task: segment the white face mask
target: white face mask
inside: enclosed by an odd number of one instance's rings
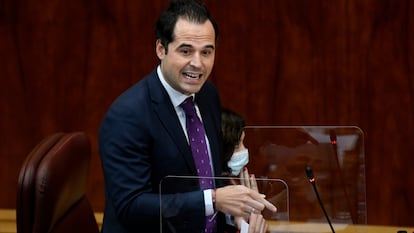
[[[241,169],[249,162],[249,156],[248,149],[244,149],[240,151],[233,154],[230,160],[229,160],[227,164],[228,166],[231,170],[232,175],[236,176],[240,174]]]

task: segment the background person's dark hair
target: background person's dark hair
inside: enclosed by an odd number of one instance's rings
[[[222,116],[222,124],[221,124],[223,136],[223,146],[224,150],[223,157],[223,172],[227,173],[231,172],[229,167],[227,166],[227,162],[229,161],[233,154],[235,148],[240,142],[241,136],[245,126],[245,121],[243,117],[239,114],[231,110],[222,107],[221,118]]]
[[[171,0],[169,5],[161,14],[156,23],[155,34],[156,39],[160,39],[162,44],[165,49],[165,53],[168,53],[168,44],[174,40],[174,30],[177,20],[181,17],[192,22],[203,23],[209,20],[212,24],[215,31],[215,40],[217,41],[219,32],[218,31],[218,26],[216,22],[209,12],[207,8],[204,3],[198,1],[192,0]]]

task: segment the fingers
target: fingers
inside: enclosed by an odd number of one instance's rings
[[[241,185],[243,185],[249,188],[251,187],[249,177],[248,169],[245,166],[240,173],[240,179]]]
[[[264,203],[261,203],[266,201],[265,199],[259,196],[259,199],[256,194],[252,194],[248,200],[246,197],[243,209],[247,212],[251,213],[252,212],[259,212],[263,211],[266,207]]]
[[[249,228],[248,232],[251,233],[265,233],[267,229],[267,225],[265,220],[261,214],[251,214],[249,218]]]
[[[249,189],[247,190],[248,196],[245,200],[245,202],[244,204],[248,207],[245,207],[245,211],[252,212],[251,209],[252,208],[259,212],[263,211],[265,208],[273,212],[275,212],[278,210],[277,209],[272,203],[265,199],[265,195],[261,194],[256,191]]]
[[[250,212],[261,212],[265,208],[270,208],[271,211],[273,206],[275,210],[275,207],[267,201],[265,200],[265,196],[244,186],[240,185],[231,185],[216,189],[216,200],[215,198],[216,209],[222,212],[235,216],[242,216],[247,219],[248,219]]]
[[[265,195],[259,193],[255,191],[251,191],[251,195],[254,201],[258,202],[261,204],[260,206],[253,202],[249,203],[249,204],[257,210],[263,211],[264,209],[265,208],[273,212],[276,212],[277,210],[277,208],[271,203],[265,199]],[[263,208],[258,208],[261,207]]]
[[[256,175],[252,174],[250,176],[249,182],[250,180],[249,184],[250,182],[250,188],[258,192],[258,188],[255,176]]]
[[[245,166],[240,174],[240,176],[241,184],[245,186],[250,189],[254,190],[254,191],[258,192],[258,187],[256,179],[254,174],[249,175],[248,170]],[[265,207],[271,211],[276,212],[277,210],[275,206],[266,200],[264,199],[264,195],[263,197],[256,197],[255,199],[263,204],[264,204]],[[253,208],[255,208],[261,211],[264,209],[258,209],[257,206]]]
[[[265,219],[263,217],[263,221],[261,223],[259,232],[263,233],[267,232],[268,226]]]
[[[252,214],[256,214],[261,212],[253,207],[250,207],[250,210],[248,211],[249,215]]]
[[[249,228],[248,233],[266,233],[267,229],[267,225],[265,220],[261,214],[265,207],[271,211],[276,212],[277,208],[271,203],[265,199],[265,195],[258,193],[258,187],[256,179],[254,174],[249,174],[247,168],[245,167],[240,174],[240,184],[252,190],[250,194],[253,200],[249,202],[245,208],[243,216],[244,220],[249,222]]]
[[[265,208],[273,212],[277,211],[276,207],[271,203],[265,199],[265,195],[259,193],[245,186],[241,185],[231,185],[216,189],[216,200],[215,198],[216,209],[220,211],[234,216],[238,216],[243,217],[247,221],[251,213],[261,213]]]
[[[264,233],[267,232],[268,226],[265,220],[264,220],[263,224],[261,224],[260,232]]]
[[[252,216],[251,215],[255,214],[257,214],[255,215],[260,214],[261,211],[257,209],[255,209],[255,208],[248,205],[246,205],[244,209],[243,217],[246,222],[247,222],[251,221],[248,219]]]
[[[266,209],[267,209],[273,212],[276,212],[277,210],[276,206],[275,206],[271,203],[265,199],[264,198],[264,202],[261,202],[265,205]]]
[[[258,191],[258,188],[255,176],[254,174],[249,174],[248,170],[245,166],[242,170],[242,171],[239,176],[241,184],[247,187],[256,191]]]
[[[249,222],[249,219],[252,214],[253,213],[258,211],[254,208],[249,206],[246,206],[243,210],[243,212],[238,216],[246,222]]]
[[[249,220],[249,226],[248,233],[256,233],[257,231],[256,232],[258,222],[257,221],[257,216],[259,215],[255,214],[251,214],[253,215],[250,215]],[[260,223],[259,224],[260,226]]]

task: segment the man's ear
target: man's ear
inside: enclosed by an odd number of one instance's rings
[[[157,39],[156,42],[156,53],[159,59],[162,60],[164,58],[165,54],[165,49],[163,45],[162,44],[160,39]]]

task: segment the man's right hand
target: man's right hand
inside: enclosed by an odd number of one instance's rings
[[[215,205],[216,209],[224,213],[237,217],[243,217],[248,223],[251,213],[258,214],[262,212],[265,208],[273,212],[277,212],[277,208],[271,203],[265,199],[265,195],[258,193],[258,192],[243,185],[231,185],[216,189],[215,198]]]

